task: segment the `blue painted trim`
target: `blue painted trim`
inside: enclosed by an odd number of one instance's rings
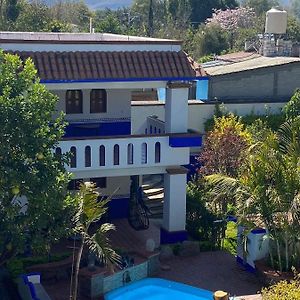
[[[228,215],[226,218],[226,221],[228,222],[232,221],[231,222],[237,223],[237,217],[236,217],[232,215]]]
[[[265,234],[266,233],[266,229],[260,228],[256,229],[251,230],[251,233],[256,234]]]
[[[78,137],[87,136],[85,137],[94,136],[103,136],[126,135],[131,135],[131,121],[125,121],[123,122],[105,122],[73,123],[69,123],[65,129],[65,133],[64,137]]]
[[[116,198],[111,200],[108,204],[108,215],[110,220],[125,218],[128,218],[129,214],[129,197],[125,197],[127,198]]]
[[[128,294],[133,295],[139,290],[143,291],[144,288],[151,288],[151,292],[153,292],[153,298],[154,300],[158,289],[160,292],[164,291],[163,298],[166,299],[172,299],[172,297],[168,297],[169,295],[168,291],[178,291],[179,297],[177,298],[189,299],[189,296],[194,298],[206,300],[213,300],[213,293],[210,291],[198,288],[188,285],[182,283],[178,283],[173,281],[157,278],[146,278],[127,285],[114,290],[104,295],[104,300],[120,300],[124,298],[128,299]]]
[[[94,79],[74,80],[62,79],[56,80],[52,80],[42,79],[41,78],[40,83],[46,84],[63,83],[83,83],[104,82],[102,83],[111,82],[133,82],[154,81],[181,81],[202,80],[208,80],[209,77],[205,76],[205,77],[198,76],[200,77],[195,76],[197,77],[171,77],[151,78],[132,78],[112,79],[114,78],[108,79]]]
[[[185,241],[188,237],[188,234],[186,230],[182,231],[170,232],[164,229],[165,228],[160,228],[160,243],[163,244],[172,244]]]
[[[244,261],[241,257],[237,256],[236,255],[236,260],[238,264],[242,265],[246,270],[247,271],[251,273],[256,273],[257,271],[257,270],[247,263],[245,262]]]
[[[200,136],[186,136],[178,137],[170,136],[169,139],[169,146],[174,147],[172,148],[183,147],[200,147],[202,144],[202,136],[198,135]]]

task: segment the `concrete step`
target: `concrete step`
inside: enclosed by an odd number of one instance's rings
[[[152,201],[163,201],[164,197],[164,193],[159,194],[146,197],[145,201],[147,202],[147,200]]]
[[[144,190],[144,195],[147,197],[161,194],[165,191],[164,190],[162,187],[158,187],[156,188],[151,188]]]

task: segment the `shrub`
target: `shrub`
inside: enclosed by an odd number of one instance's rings
[[[268,288],[264,288],[262,291],[262,299],[265,300],[293,300],[300,299],[300,276],[296,275],[294,280],[290,281],[291,282],[286,281],[282,281]]]
[[[222,231],[222,224],[213,222],[219,218],[219,216],[213,213],[207,206],[208,197],[207,192],[208,188],[204,186],[203,182],[199,181],[197,184],[190,182],[187,187],[187,223],[186,228],[190,236],[196,240],[207,241],[219,246],[220,242],[220,235]],[[211,250],[211,243],[209,247]]]

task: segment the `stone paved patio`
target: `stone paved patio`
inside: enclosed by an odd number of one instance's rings
[[[255,300],[261,298],[255,295],[262,287],[255,275],[247,272],[239,265],[235,262],[235,257],[224,251],[216,251],[214,252],[203,252],[196,256],[190,257],[175,257],[171,260],[163,263],[170,266],[170,270],[166,271],[160,271],[158,277],[176,281],[212,291],[221,290],[227,291],[236,296],[249,295],[254,296],[241,298],[239,299]],[[152,221],[149,230],[145,231],[135,231],[129,226],[127,220],[124,219],[114,222],[118,229],[111,235],[111,240],[114,248],[124,248],[129,250],[133,250],[145,251],[146,241],[148,238],[152,238],[158,246],[159,244],[159,229],[160,225],[158,220]],[[46,284],[45,287],[53,300],[69,300],[69,282],[63,280],[62,282],[53,284]],[[89,300],[81,298],[79,300]]]

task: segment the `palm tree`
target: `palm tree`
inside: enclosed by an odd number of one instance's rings
[[[93,254],[94,253],[105,265],[119,264],[120,256],[110,247],[109,240],[106,235],[110,230],[115,230],[115,225],[108,223],[104,223],[97,229],[95,233],[91,234],[91,226],[100,220],[107,211],[107,204],[110,199],[98,201],[99,195],[94,184],[90,182],[85,182],[80,187],[78,195],[77,194],[78,204],[77,211],[74,217],[75,233],[79,235],[81,238],[80,244],[76,259],[75,270],[72,270],[70,293],[70,300],[77,300],[78,282],[78,278],[81,258],[85,244]]]
[[[240,222],[245,224],[249,227],[257,225],[257,220],[260,220],[264,226],[268,229],[270,236],[273,240],[275,245],[274,249],[270,248],[270,255],[271,261],[274,261],[274,256],[277,256],[279,270],[289,270],[292,257],[300,258],[300,254],[296,244],[299,242],[300,218],[300,118],[284,123],[276,134],[270,132],[265,141],[259,142],[248,149],[247,158],[238,178],[233,178],[218,174],[207,176],[206,179],[214,186],[213,191],[213,197],[216,201],[220,196],[225,194],[234,198],[237,204],[238,210],[240,217]],[[256,222],[252,222],[254,215],[256,218]],[[282,265],[282,261],[285,261],[285,266]]]

